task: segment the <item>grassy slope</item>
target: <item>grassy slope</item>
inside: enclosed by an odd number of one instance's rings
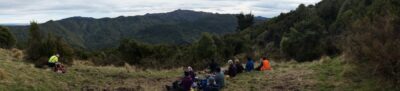
[[[9,52],[0,49],[0,91],[21,90],[26,90],[30,91],[34,90],[39,91],[46,91],[69,90],[93,89],[97,90],[104,89],[138,89],[153,90],[162,90],[164,85],[168,84],[180,76],[180,72],[177,70],[172,70],[154,71],[152,70],[136,71],[133,69],[127,70],[128,67],[113,67],[109,66],[105,67],[97,67],[80,65],[76,65],[67,68],[68,70],[66,74],[60,74],[49,71],[51,70],[38,69],[29,64],[17,61],[11,59]]]
[[[0,49],[0,91],[21,90],[51,91],[58,90],[75,90],[92,89],[96,90],[113,89],[129,89],[133,90],[136,89],[148,91],[158,91],[163,90],[164,85],[168,85],[181,76],[181,69],[167,70],[136,70],[128,66],[124,67],[110,67],[112,66],[100,67],[88,66],[79,64],[67,68],[68,72],[65,74],[60,74],[52,72],[48,70],[34,68],[33,65],[18,61],[12,57],[13,53],[12,52]],[[350,66],[346,66],[341,60],[340,58],[328,59],[330,58],[325,58],[318,61],[301,63],[293,62],[271,63],[274,69],[268,73],[262,72],[249,72],[241,74],[234,78],[226,78],[227,81],[225,91],[260,91],[271,90],[275,91],[300,90],[322,90],[322,91],[358,89],[359,90],[372,90],[366,87],[371,86],[367,83],[353,85],[352,81],[348,81],[342,77]]]

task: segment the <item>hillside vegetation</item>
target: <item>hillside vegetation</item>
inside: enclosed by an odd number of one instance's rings
[[[166,79],[170,82],[180,76],[182,72],[175,68],[191,66],[195,69],[200,71],[207,68],[207,63],[214,59],[220,65],[225,64],[227,60],[236,58],[241,59],[248,57],[255,59],[266,57],[272,60],[274,70],[267,74],[259,72],[246,73],[235,78],[227,78],[228,90],[290,90],[349,90],[396,91],[400,89],[400,47],[400,31],[400,0],[323,0],[315,5],[306,5],[302,4],[296,9],[273,18],[267,21],[256,24],[252,14],[235,14],[237,26],[226,25],[237,31],[222,35],[215,33],[188,32],[193,37],[199,34],[198,38],[187,44],[178,45],[145,43],[134,39],[122,39],[118,41],[112,40],[119,43],[114,46],[102,50],[88,51],[77,48],[69,44],[70,40],[63,37],[57,37],[41,32],[40,24],[32,22],[29,28],[27,44],[24,50],[22,61],[35,64],[36,68],[22,62],[9,61],[4,63],[4,74],[10,74],[16,70],[21,69],[13,65],[21,65],[38,71],[33,74],[44,72],[40,69],[51,55],[58,53],[62,55],[60,61],[70,66],[68,74],[59,82],[67,82],[71,79],[76,81],[68,83],[61,83],[67,89],[71,88],[76,89],[83,85],[74,83],[100,83],[103,88],[108,81],[115,82],[116,78],[125,78],[120,85],[128,85],[123,83],[139,74],[151,81]],[[189,20],[193,19],[182,16],[175,12],[189,12],[180,10],[160,15],[170,15]],[[208,24],[217,23],[203,22],[197,27],[210,31]],[[160,34],[161,32],[146,31],[144,35]],[[84,60],[92,65],[81,65],[77,60]],[[101,31],[105,34],[120,33],[115,31]],[[1,39],[13,39],[5,33],[0,37],[7,36]],[[133,73],[129,73],[131,66],[137,70]],[[165,29],[178,30],[182,28],[169,27]],[[84,81],[75,76],[88,77]],[[154,75],[142,75],[148,72],[154,72]],[[79,38],[66,33],[69,38]],[[157,73],[170,74],[164,77]],[[85,41],[89,43],[100,43],[95,41]],[[118,26],[131,23],[118,23]],[[100,79],[92,79],[101,75]],[[12,44],[12,40],[5,43]],[[29,72],[17,74],[31,74]],[[2,77],[15,77],[5,75]],[[59,76],[55,74],[49,77]],[[123,75],[114,76],[118,73]],[[108,28],[97,28],[103,30]],[[2,58],[9,58],[8,55]]]
[[[200,12],[188,10],[176,10],[168,13],[161,13],[149,14],[138,16],[122,16],[114,18],[102,18],[98,19],[87,17],[72,17],[60,20],[52,20],[39,25],[40,31],[45,35],[50,33],[56,36],[60,36],[75,48],[93,50],[98,49],[109,48],[118,46],[120,39],[134,39],[144,43],[157,44],[187,44],[199,38],[202,32],[206,32],[214,34],[221,35],[229,33],[233,33],[236,29],[237,22],[236,21],[235,15],[227,14],[217,14],[204,12]],[[27,42],[29,26],[10,26],[10,31],[15,35],[22,46]]]

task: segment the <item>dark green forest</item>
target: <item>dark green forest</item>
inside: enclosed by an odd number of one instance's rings
[[[235,16],[231,14],[219,14],[186,10],[175,10],[175,11],[164,13],[158,13],[135,16],[121,16],[113,18],[102,18],[98,19],[87,17],[72,17],[59,20],[51,20],[41,24],[38,24],[40,28],[40,32],[44,34],[51,33],[56,36],[60,36],[62,38],[69,44],[76,48],[87,50],[93,50],[104,49],[118,46],[119,40],[124,39],[134,39],[138,41],[150,44],[175,44],[179,45],[184,44],[188,44],[200,38],[202,32],[207,32],[212,34],[221,35],[234,32],[237,24]],[[10,26],[9,28],[14,35],[16,35],[18,42],[19,40],[18,46],[22,48],[26,47],[29,26]]]

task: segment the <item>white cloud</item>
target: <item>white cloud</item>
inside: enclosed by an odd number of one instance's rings
[[[178,9],[184,9],[200,11],[220,13],[230,13],[251,12],[257,16],[272,17],[277,15],[283,12],[287,12],[296,8],[300,3],[309,4],[313,4],[318,2],[321,0],[0,0],[0,23],[28,23],[33,20],[40,22],[45,22],[49,20],[56,20],[69,17],[76,16],[92,17],[96,18],[107,17],[115,17],[123,15],[126,16],[138,15],[142,15],[148,13],[156,13],[169,12]]]

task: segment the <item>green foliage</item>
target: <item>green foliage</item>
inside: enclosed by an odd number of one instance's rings
[[[241,31],[247,28],[248,27],[249,27],[254,24],[254,15],[250,13],[251,14],[245,14],[241,13],[237,15],[236,16],[238,23],[238,25],[237,30],[240,31]]]
[[[221,38],[215,35],[207,33],[203,33],[201,38],[196,42],[192,44],[186,46],[166,45],[151,45],[139,42],[134,40],[124,39],[121,42],[119,48],[107,50],[97,53],[91,58],[95,64],[102,65],[108,65],[112,64],[118,66],[122,66],[126,63],[133,64],[139,67],[148,68],[153,68],[157,69],[162,68],[167,68],[185,66],[189,65],[197,69],[202,69],[206,68],[211,59],[218,59],[216,60],[219,64],[225,62],[225,60],[217,60],[220,59],[232,58],[235,54],[235,52],[240,53],[245,50],[246,46],[242,45],[245,43],[240,39],[236,39],[233,37],[229,39]],[[239,40],[237,41],[231,41],[233,40]]]
[[[2,26],[0,26],[0,48],[4,48],[9,49],[15,46],[16,42],[16,40],[13,34],[11,34],[9,30],[6,28]]]
[[[131,64],[139,64],[142,58],[149,56],[152,52],[149,47],[150,46],[143,46],[143,45],[136,42],[137,41],[129,40],[122,40],[122,43],[124,43],[120,45],[117,50],[119,51],[127,62]]]
[[[185,10],[177,10],[172,12],[155,14],[148,14],[141,16],[122,16],[114,18],[105,18],[97,19],[85,17],[73,17],[55,21],[49,21],[38,25],[44,34],[51,33],[57,36],[59,36],[66,40],[67,43],[76,48],[93,51],[98,49],[113,48],[118,47],[120,39],[124,38],[133,39],[139,42],[151,44],[166,44],[179,45],[192,43],[200,38],[202,32],[207,32],[212,34],[221,35],[235,32],[237,23],[236,20],[235,15],[229,14],[218,14]],[[16,36],[19,41],[26,41],[26,38],[29,37],[26,31],[28,26],[22,26],[18,27],[10,27],[10,28]]]
[[[41,43],[43,39],[43,38],[40,34],[40,32],[38,24],[35,22],[31,22],[31,25],[29,29],[29,34],[28,45],[29,45],[27,49],[26,48],[26,52],[27,56],[26,54],[27,59],[32,60],[40,60],[38,59],[42,56],[37,52],[40,52]]]
[[[303,61],[308,61],[319,58],[323,53],[324,46],[320,46],[322,45],[321,40],[325,35],[326,30],[324,30],[325,26],[321,25],[321,20],[317,17],[315,11],[313,14],[311,9],[306,13],[311,15],[305,15],[305,17],[309,17],[304,20],[297,23],[291,28],[291,31],[284,35],[280,45],[282,51],[290,57],[296,59],[294,60]]]
[[[376,15],[370,16],[366,16],[356,21],[352,24],[350,29],[345,33],[346,37],[344,42],[343,49],[350,59],[352,63],[358,67],[357,69],[360,73],[374,78],[365,77],[368,79],[377,79],[381,81],[379,84],[381,84],[382,88],[386,87],[400,89],[400,87],[394,84],[400,84],[400,60],[400,46],[399,48],[400,42],[399,32],[400,18],[397,16],[391,16],[392,11],[379,13],[377,10]],[[386,16],[378,16],[383,13]],[[386,2],[387,5],[390,2]]]
[[[212,37],[213,36],[207,33],[203,33],[202,36],[195,47],[196,54],[196,58],[203,59],[209,58],[213,58],[216,57],[217,46],[216,46],[215,42]]]
[[[50,34],[48,34],[47,38],[42,36],[38,25],[34,22],[31,23],[30,32],[30,37],[28,43],[29,43],[29,47],[26,50],[26,59],[35,64],[36,67],[40,67],[44,66],[47,62],[49,57],[57,53],[61,55],[61,58],[58,60],[61,62],[67,64],[72,64],[73,60],[72,61],[73,55],[73,49],[67,44],[64,41],[61,37],[58,37],[56,38]]]

